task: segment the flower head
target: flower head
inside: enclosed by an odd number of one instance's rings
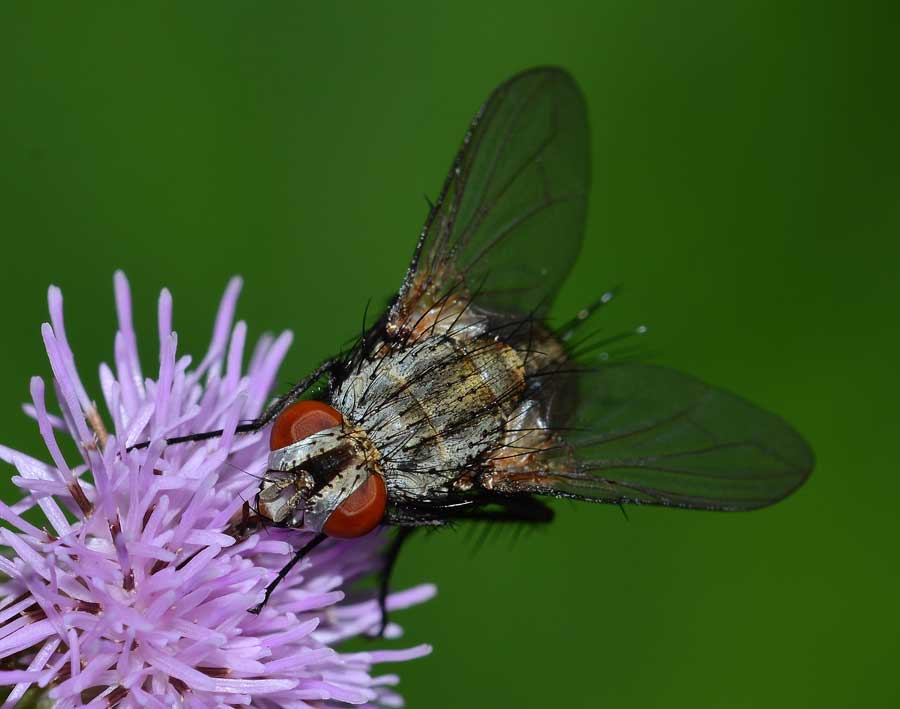
[[[51,462],[45,462],[0,445],[0,457],[17,469],[12,479],[25,496],[13,505],[0,502],[0,542],[12,551],[0,560],[0,571],[8,578],[0,587],[0,685],[13,686],[3,707],[13,707],[28,691],[43,690],[57,707],[213,707],[245,705],[268,707],[400,706],[401,698],[390,690],[397,676],[370,674],[374,663],[414,658],[429,653],[427,645],[399,651],[337,652],[335,643],[377,630],[381,615],[373,596],[347,591],[352,582],[377,570],[382,539],[377,532],[358,540],[325,542],[291,572],[259,616],[246,612],[260,600],[266,584],[307,536],[299,531],[272,529],[241,538],[228,533],[246,500],[252,500],[266,468],[267,446],[262,434],[234,435],[238,421],[255,418],[263,410],[291,336],[263,337],[253,350],[246,373],[241,371],[247,332],[244,322],[232,325],[240,281],[230,282],[217,315],[209,350],[195,367],[189,356],[178,356],[170,293],[161,293],[158,309],[160,347],[157,379],[146,377],[138,354],[127,280],[117,272],[114,287],[119,326],[114,343],[114,366],[100,365],[99,380],[105,415],[87,393],[65,335],[61,291],[49,289],[50,323],[42,327],[59,415],[48,412],[46,384],[39,376],[31,380],[32,403],[25,410],[36,419]],[[424,585],[390,596],[388,608],[400,608],[427,600],[435,589]],[[166,447],[165,437],[223,428],[221,437]],[[39,508],[45,523],[27,521],[31,509]],[[65,436],[74,439],[77,451],[66,455]],[[396,638],[401,629],[390,623],[385,634]],[[145,439],[152,442],[145,450],[130,447]]]

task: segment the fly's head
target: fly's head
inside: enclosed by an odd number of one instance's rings
[[[277,525],[306,529],[341,538],[354,538],[368,533],[382,521],[386,509],[387,495],[378,452],[363,429],[346,424],[338,411],[324,403],[315,401],[300,401],[288,408],[276,419],[270,438],[269,469],[256,500],[259,514]]]

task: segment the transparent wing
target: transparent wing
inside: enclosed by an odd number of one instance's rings
[[[686,375],[660,367],[631,363],[605,366],[596,371],[577,374],[577,406],[573,417],[560,434],[565,442],[546,453],[542,464],[534,465],[527,475],[520,471],[509,481],[511,490],[612,503],[633,503],[719,510],[747,510],[765,506],[784,498],[803,483],[813,468],[813,453],[805,441],[783,420],[730,393],[712,387]]]
[[[558,68],[539,68],[517,75],[496,89],[473,120],[441,193],[426,222],[412,263],[390,318],[396,326],[410,317],[422,299],[433,305],[452,292],[495,312],[543,315],[579,252],[584,225],[589,178],[588,128],[585,101],[570,74]]]

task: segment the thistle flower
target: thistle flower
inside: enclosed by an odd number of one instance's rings
[[[339,653],[333,646],[346,639],[377,632],[381,614],[372,594],[348,592],[349,585],[378,569],[382,539],[378,532],[358,540],[326,542],[294,569],[259,616],[246,612],[261,599],[264,587],[306,537],[304,532],[272,529],[241,538],[226,533],[246,500],[252,500],[266,467],[267,447],[263,434],[235,435],[236,424],[261,413],[292,336],[263,337],[253,351],[246,374],[241,374],[247,330],[243,321],[232,326],[240,280],[230,282],[217,314],[210,349],[195,368],[190,357],[176,355],[177,336],[172,329],[172,297],[164,289],[157,308],[160,345],[158,379],[144,378],[132,323],[130,292],[124,275],[116,273],[115,290],[119,327],[114,343],[114,366],[101,365],[98,378],[111,430],[81,381],[65,332],[61,292],[49,289],[50,324],[42,326],[60,416],[48,412],[45,383],[39,376],[31,379],[32,404],[25,409],[38,423],[51,463],[0,446],[0,457],[17,469],[12,479],[25,496],[13,505],[0,502],[0,542],[12,551],[0,561],[6,581],[0,585],[0,685],[13,686],[3,707],[15,706],[28,693],[38,692],[58,707],[211,707],[234,706],[278,707],[401,706],[403,700],[391,690],[398,677],[370,674],[375,663],[412,659],[429,653],[429,646],[355,653]],[[389,596],[388,609],[399,609],[429,599],[435,588],[424,585]],[[164,437],[222,428],[220,438],[166,447]],[[25,520],[22,514],[39,507],[47,526]],[[72,437],[78,451],[65,456],[59,438]],[[385,635],[398,637],[402,630],[391,622]],[[143,439],[153,441],[147,449],[128,450]]]

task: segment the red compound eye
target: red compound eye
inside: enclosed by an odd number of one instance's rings
[[[303,400],[295,403],[290,406],[277,417],[270,433],[270,450],[276,450],[292,444],[322,430],[340,425],[342,421],[342,415],[336,409],[322,402],[310,400]]]
[[[373,530],[382,521],[385,512],[387,497],[385,484],[380,475],[370,474],[366,481],[339,505],[329,517],[322,530],[329,536],[348,539],[362,536]]]

